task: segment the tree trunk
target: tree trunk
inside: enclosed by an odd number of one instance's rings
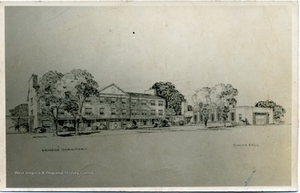
[[[54,126],[53,136],[58,136],[58,122],[56,118],[54,118],[54,120],[55,128]]]
[[[58,136],[58,118],[57,120],[58,112],[58,108],[53,108],[52,110],[52,114],[55,126],[54,128],[53,135],[54,136]]]
[[[79,135],[80,135],[79,128],[80,121],[82,124],[83,122],[83,114],[82,109],[83,111],[83,105],[86,98],[85,96],[80,103],[79,108],[79,117],[76,129],[76,133],[74,134]]]
[[[224,120],[223,123],[224,123],[224,127],[226,127],[226,120]]]
[[[205,127],[207,127],[208,119],[206,118],[205,117],[204,122]]]
[[[80,135],[79,130],[80,119],[76,119],[76,130],[75,135]]]
[[[76,116],[73,116],[73,120],[74,118],[73,122],[74,120],[73,125],[76,130]]]

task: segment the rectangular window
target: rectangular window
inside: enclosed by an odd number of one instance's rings
[[[116,98],[111,98],[111,103],[116,103]]]
[[[156,112],[153,108],[151,111],[151,115],[156,115]]]
[[[163,114],[163,110],[159,110],[159,115],[162,116]]]
[[[42,126],[45,127],[50,127],[50,121],[48,120],[42,120]]]
[[[212,122],[215,121],[214,118],[214,114],[211,114],[211,120]]]
[[[137,100],[135,99],[131,99],[131,103],[132,105],[136,105],[137,104]]]
[[[133,115],[137,115],[137,110],[132,110],[131,114]]]
[[[143,110],[142,113],[142,115],[147,115],[147,110]]]
[[[146,105],[147,103],[147,101],[146,100],[142,100],[142,105]]]
[[[91,119],[90,121],[89,119],[87,122],[87,127],[91,127],[92,123]]]
[[[100,97],[100,103],[104,103],[104,97]]]
[[[151,102],[151,106],[155,106],[156,105],[155,100],[151,100],[150,104]]]
[[[194,122],[197,122],[197,115],[194,115]]]
[[[31,101],[31,105],[33,105],[33,98],[31,98],[30,101]]]
[[[111,111],[111,115],[116,115],[116,108],[112,108]]]
[[[85,115],[91,115],[92,113],[92,108],[85,108]]]
[[[123,109],[122,112],[123,115],[127,114],[127,110],[125,109]]]
[[[217,121],[221,121],[221,114],[219,112],[217,115]]]
[[[33,115],[33,110],[31,110],[31,115]]]
[[[231,121],[235,121],[235,113],[233,111],[231,114]]]
[[[147,125],[147,120],[143,120],[143,124],[146,125]]]
[[[164,102],[163,101],[159,101],[158,107],[159,106],[163,106]]]
[[[239,119],[241,122],[242,118],[242,114],[239,114]]]
[[[100,115],[104,115],[104,108],[100,108]]]
[[[123,98],[122,100],[122,104],[126,104],[127,102],[126,98]]]
[[[59,126],[63,126],[64,124],[64,120],[58,120],[58,122]],[[43,126],[43,123],[42,124]]]

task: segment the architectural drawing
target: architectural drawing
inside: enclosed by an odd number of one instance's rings
[[[3,133],[5,140],[3,158],[5,177],[0,176],[0,189],[22,190],[28,188],[35,190],[49,190],[53,188],[60,191],[69,188],[77,190],[141,190],[204,191],[227,190],[231,191],[276,190],[292,191],[297,189],[296,177],[297,109],[297,29],[297,4],[292,2],[130,2],[94,2],[92,7],[87,1],[74,4],[32,4],[37,6],[18,6],[7,4],[2,5],[5,24],[4,67],[0,66],[0,71],[5,79],[5,98],[0,105],[3,109]]]
[[[155,90],[148,90],[147,93],[138,93],[126,92],[114,84],[112,84],[99,90],[99,96],[90,97],[85,101],[83,109],[84,115],[84,127],[96,129],[126,129],[127,125],[133,122],[139,127],[148,126],[152,126],[155,120],[161,118],[165,117],[165,99],[160,97],[155,94]],[[48,116],[43,116],[43,112],[40,108],[41,104],[45,102],[42,100],[37,100],[37,91],[34,89],[38,87],[38,75],[33,75],[29,80],[29,84],[27,101],[29,102],[28,114],[32,117],[31,129],[40,127],[44,127],[51,132],[54,125],[53,120]],[[74,119],[70,113],[61,109],[58,116],[59,118],[58,122],[61,127],[68,125],[74,126]]]

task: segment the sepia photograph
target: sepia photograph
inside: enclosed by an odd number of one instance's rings
[[[4,151],[2,156],[5,176],[1,176],[2,188],[14,190],[65,190],[69,189],[76,190],[204,190],[208,191],[225,190],[273,190],[296,191],[297,187],[298,71],[298,5],[296,1],[276,2],[119,2],[94,3],[52,3],[2,4],[4,61],[1,70],[5,78],[2,84],[4,89],[3,117],[6,126],[2,130]]]

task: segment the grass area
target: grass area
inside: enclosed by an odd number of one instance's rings
[[[182,126],[153,130],[124,130],[104,131],[88,135],[64,137],[54,137],[50,134],[7,134],[7,187],[152,187],[159,186],[164,187],[183,186],[187,187],[204,186],[288,186],[291,182],[291,125],[245,126],[218,129],[207,129],[196,125],[194,126]]]

